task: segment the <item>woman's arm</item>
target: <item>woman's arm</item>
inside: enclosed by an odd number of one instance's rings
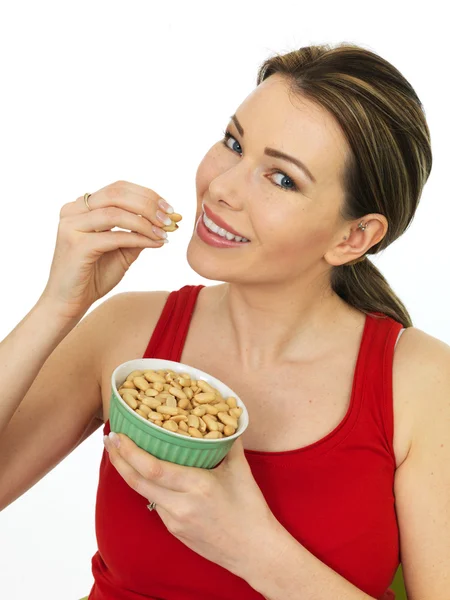
[[[69,319],[59,316],[54,307],[41,299],[37,303],[16,327],[0,344],[0,388],[2,392],[0,402],[0,437],[5,430],[24,397],[47,359],[53,351],[82,318],[85,313],[80,314],[79,318]]]

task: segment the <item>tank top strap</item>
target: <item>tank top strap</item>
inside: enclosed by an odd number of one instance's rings
[[[144,354],[143,358],[160,358],[179,362],[181,357],[182,351],[187,335],[199,292],[205,286],[201,285],[185,285],[181,289],[170,292]]]
[[[395,465],[395,456],[393,444],[394,431],[393,362],[395,347],[404,326],[392,318],[380,313],[371,313],[370,343],[367,348],[367,352],[363,387],[363,401],[359,424],[361,431],[371,431],[375,425],[379,433],[379,439],[374,438],[391,456]]]

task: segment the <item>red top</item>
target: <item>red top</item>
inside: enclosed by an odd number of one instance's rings
[[[379,599],[394,598],[388,588],[399,564],[399,535],[394,502],[394,478],[392,370],[394,347],[402,325],[379,312],[367,316],[355,371],[350,405],[344,419],[333,431],[317,442],[299,449],[281,452],[245,451],[251,470],[275,517],[299,542],[323,562],[370,596]],[[156,512],[147,510],[148,500],[129,487],[111,464],[104,449],[100,467],[95,519],[98,550],[92,559],[92,570],[95,581],[88,600],[263,600],[263,596],[254,590],[246,581],[191,550],[169,532]],[[144,356],[179,361],[198,294],[204,286],[186,286],[170,293]],[[105,436],[111,431],[108,420],[103,427]]]

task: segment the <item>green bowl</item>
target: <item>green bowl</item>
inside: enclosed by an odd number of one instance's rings
[[[218,465],[228,452],[236,440],[246,429],[249,423],[248,412],[242,401],[235,392],[221,381],[205,372],[185,364],[168,360],[145,358],[141,358],[128,361],[118,366],[114,371],[111,378],[112,390],[109,416],[111,431],[125,434],[139,447],[160,459],[165,460],[182,465],[210,469]],[[232,436],[215,439],[204,439],[187,437],[162,428],[143,418],[127,405],[118,392],[118,390],[133,370],[153,370],[168,369],[178,372],[189,373],[193,379],[202,379],[215,388],[225,397],[232,396],[236,398],[237,404],[243,411],[239,419],[239,426],[236,432]]]

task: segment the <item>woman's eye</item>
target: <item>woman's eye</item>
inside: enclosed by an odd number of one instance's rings
[[[240,147],[239,143],[233,137],[228,131],[225,131],[224,134],[224,139],[222,140],[225,146],[231,149],[234,149],[227,145],[229,144],[227,143],[230,138],[234,140],[238,145]],[[240,153],[239,150],[238,152]]]
[[[240,145],[237,141],[231,134],[227,129],[224,133],[224,137],[222,141],[223,145],[232,151],[239,153],[237,154],[242,154],[242,150],[237,150],[232,147],[236,143],[240,149]],[[298,191],[298,188],[294,181],[288,175],[283,172],[279,171],[275,171],[270,175],[283,175],[282,179],[287,179],[291,182],[292,186],[288,187],[284,187],[278,183],[274,183],[279,189],[286,191]],[[230,148],[228,144],[229,139],[234,140],[234,141]]]

